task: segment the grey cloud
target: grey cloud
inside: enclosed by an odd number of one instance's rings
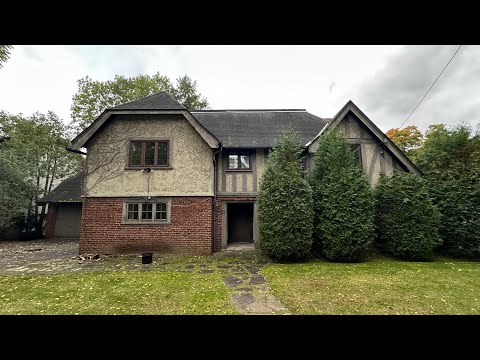
[[[37,52],[34,48],[34,47],[30,45],[27,45],[23,47],[23,51],[27,57],[38,61],[43,61],[43,59]]]
[[[115,45],[105,46],[95,45],[93,46],[68,46],[72,51],[85,59],[90,69],[96,74],[100,74],[107,79],[113,79],[114,75],[119,74],[126,76],[134,76],[147,72],[147,59],[146,54],[150,50],[142,46],[133,46]]]
[[[433,46],[406,46],[397,53],[387,58],[386,65],[360,86],[357,96],[359,103],[363,104],[367,112],[382,118],[383,125],[398,127],[404,121],[420,100],[456,50],[458,45],[437,45]],[[462,121],[469,121],[475,125],[479,120],[474,116],[480,112],[480,103],[478,95],[480,89],[480,46],[463,46],[406,125],[416,125],[426,128],[428,124],[442,122],[454,125]]]
[[[334,81],[332,82],[331,82],[328,88],[329,89],[329,93],[331,94],[336,84],[336,82]]]

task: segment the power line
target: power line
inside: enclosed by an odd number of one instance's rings
[[[425,98],[429,92],[443,73],[448,66],[459,50],[463,45],[460,45],[455,52],[443,69],[436,79],[435,80],[422,98],[407,118],[400,126],[400,128],[408,121],[411,116],[415,111],[421,103]]]

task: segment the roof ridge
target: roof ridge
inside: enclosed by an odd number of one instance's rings
[[[145,99],[147,99],[151,97],[163,95],[170,99],[172,101],[178,104],[181,109],[186,110],[188,109],[181,103],[181,102],[176,99],[168,92],[164,90],[161,91],[144,97],[143,97],[136,99],[126,103],[124,103],[110,107],[106,108],[106,110],[117,110],[118,107],[123,107],[134,104],[135,103],[141,101],[145,101]]]
[[[174,97],[173,96],[173,95],[168,92],[164,91],[160,92],[163,93],[164,93],[174,101],[178,103],[183,107],[186,109],[187,109],[181,102]],[[159,92],[158,94],[160,94]]]
[[[306,109],[212,109],[210,110],[193,110],[189,111],[192,113],[197,112],[306,112]]]
[[[166,93],[166,91],[162,90],[161,92],[152,94],[145,97],[140,98],[130,101],[129,102],[116,105],[115,106],[106,108],[107,109],[112,109],[118,106],[121,106],[130,104],[139,100],[145,99],[151,97],[155,95],[158,95],[162,93]]]

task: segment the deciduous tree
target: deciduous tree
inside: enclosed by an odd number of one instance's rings
[[[47,194],[54,188],[54,182],[77,173],[83,166],[83,159],[81,155],[69,152],[65,148],[69,144],[68,135],[68,128],[52,110],[45,114],[35,113],[27,118],[21,114],[13,115],[0,111],[0,125],[8,139],[4,143],[11,159],[16,158],[14,172],[29,181],[33,181],[36,189],[29,200],[29,205],[26,210],[30,214],[39,215],[39,209],[37,202],[43,195]],[[40,215],[44,215],[46,207],[42,207]]]
[[[140,75],[133,77],[127,77],[120,75],[116,75],[113,80],[103,81],[96,81],[87,76],[79,80],[77,93],[73,97],[73,102],[71,109],[72,124],[77,133],[85,128],[107,108],[130,102],[165,90],[186,107],[190,110],[195,109],[205,109],[208,105],[208,100],[198,92],[196,82],[186,75],[178,78],[177,78],[175,86],[168,77],[161,75],[158,72],[152,76],[146,75]]]
[[[10,52],[13,48],[13,46],[9,45],[0,45],[0,68],[2,68],[4,63],[8,60],[10,56]]]
[[[31,200],[35,195],[37,189],[32,178],[27,177],[25,170],[31,165],[9,147],[5,138],[2,139],[5,141],[0,141],[0,234],[13,225],[15,221],[15,217],[24,210],[29,207]]]
[[[411,125],[406,127],[402,129],[398,128],[393,128],[387,131],[386,135],[412,160],[415,161],[418,154],[418,149],[422,146],[424,139],[422,132],[415,125]]]

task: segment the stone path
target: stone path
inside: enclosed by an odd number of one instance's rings
[[[141,264],[141,255],[103,256],[97,259],[81,259],[76,255],[78,250],[78,242],[72,241],[63,241],[39,240],[35,241],[9,243],[0,242],[0,275],[29,275],[105,271],[156,271],[198,273],[217,273],[222,276],[225,286],[230,292],[230,297],[238,312],[242,314],[288,314],[288,310],[275,298],[260,271],[263,266],[271,260],[258,250],[230,251],[223,251],[210,256],[179,256],[154,254],[152,264]]]
[[[268,258],[262,256],[260,251],[250,251],[227,253],[223,252],[212,256],[235,259],[239,260],[235,266],[230,267],[231,272],[225,271],[223,278],[225,285],[231,292],[230,296],[237,310],[242,314],[288,314],[288,310],[275,298],[266,282],[264,277],[259,273],[264,264],[268,262]],[[218,265],[218,267],[224,267],[227,265]]]
[[[226,271],[223,280],[226,286],[231,292],[230,296],[237,310],[242,314],[287,314],[288,310],[273,295],[263,276],[259,274],[263,265],[269,261],[266,257],[263,257],[259,251],[244,251],[246,252],[224,253],[216,254],[213,256],[222,257],[229,257],[233,259],[238,258],[238,263],[230,268],[231,271]],[[218,267],[225,267],[225,265],[218,265]]]

